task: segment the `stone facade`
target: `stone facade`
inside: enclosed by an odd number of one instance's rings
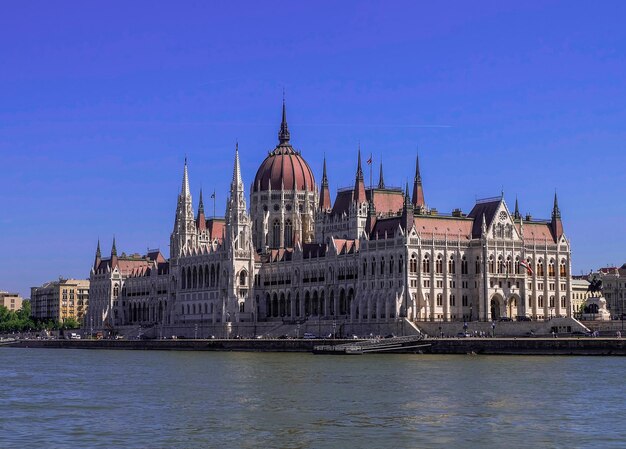
[[[467,215],[458,209],[447,215],[426,206],[419,163],[416,159],[413,190],[385,186],[382,167],[377,188],[365,188],[359,150],[354,185],[340,190],[331,204],[325,160],[320,188],[303,156],[291,146],[284,105],[278,144],[262,163],[252,184],[248,211],[237,149],[225,217],[205,219],[202,195],[194,213],[186,160],[170,243],[171,255],[169,261],[156,251],[149,255],[118,258],[115,246],[109,259],[101,258],[99,246],[91,276],[91,319],[96,327],[138,325],[167,327],[240,323],[243,327],[276,322],[276,326],[315,321],[349,323],[373,327],[407,318],[412,321],[488,321],[523,316],[538,320],[572,316],[571,246],[564,233],[559,206],[555,194],[551,220],[534,220],[520,216],[517,200],[512,214],[502,196],[477,201]]]

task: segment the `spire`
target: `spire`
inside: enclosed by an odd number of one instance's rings
[[[286,108],[284,96],[284,92],[283,94],[282,115],[281,125],[278,137],[279,137],[279,142],[281,145],[285,144],[289,144],[290,136],[287,123],[286,114]]]
[[[203,197],[202,189],[201,187],[199,197],[198,214],[204,214],[204,210]]]
[[[407,180],[406,184],[404,198],[404,202],[402,212],[401,223],[402,221],[402,227],[407,231],[411,229],[413,225],[414,209],[413,205],[412,205],[409,193],[409,185]]]
[[[187,158],[185,155],[184,170],[182,182],[181,193],[182,196],[186,196],[190,194],[187,163]]]
[[[518,199],[516,195],[515,205],[515,209],[513,217],[517,220],[521,219],[521,215],[519,211]]]
[[[321,187],[320,193],[319,206],[322,211],[331,209],[331,204],[329,188],[327,175],[326,164],[326,159],[324,154],[323,167],[323,171]]]
[[[558,200],[556,191],[555,190],[553,207],[552,216],[554,218],[561,218],[561,215],[560,210],[558,204]]]
[[[381,159],[380,166],[379,179],[378,188],[380,189],[384,189],[385,187],[383,172],[383,168],[382,157]]]
[[[556,192],[555,191],[554,199],[552,215],[551,226],[552,232],[556,242],[562,236],[564,232],[563,230],[563,226],[561,218],[561,213],[558,205],[558,201]]]
[[[204,211],[203,196],[202,189],[200,189],[199,203],[198,208],[198,213],[196,223],[197,229],[201,232],[206,230],[206,219]]]
[[[241,174],[239,158],[238,147],[238,142],[236,142],[235,162],[234,165],[232,181],[232,186],[236,189],[239,185],[243,185]]]
[[[101,255],[100,242],[98,238],[97,248],[94,263],[94,270],[97,270],[100,264],[101,260]]]
[[[111,270],[112,270],[117,266],[118,262],[118,258],[117,254],[115,237],[114,236],[111,252]]]
[[[416,162],[414,182],[412,203],[415,208],[421,210],[425,208],[425,202],[421,176],[419,162],[419,156],[420,155],[416,154]]]
[[[364,181],[362,168],[361,161],[361,155],[360,146],[359,144],[358,155],[358,162],[355,183],[354,193],[353,198],[357,203],[361,203],[366,202],[366,197]]]

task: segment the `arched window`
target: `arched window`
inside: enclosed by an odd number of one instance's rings
[[[293,233],[292,224],[291,220],[287,220],[285,223],[284,233],[284,237],[285,247],[292,247],[293,243]]]
[[[560,264],[559,271],[560,277],[565,277],[567,276],[566,263],[565,259],[562,259]]]
[[[544,276],[544,273],[543,260],[541,259],[540,258],[537,264],[537,276]]]
[[[409,266],[410,264],[410,273],[417,273],[417,257],[415,253],[414,252],[411,256]]]
[[[481,273],[481,269],[480,258],[481,257],[477,256],[475,262],[475,274],[479,274]]]
[[[468,274],[468,264],[465,254],[462,258],[461,265],[461,274]]]
[[[520,264],[519,256],[516,256],[515,261],[515,273],[518,274],[522,274],[521,268],[522,268]]]
[[[186,275],[186,270],[184,266],[181,270],[181,289],[185,289],[187,288]]]
[[[376,262],[375,258],[372,258],[371,267],[371,276],[374,276],[375,274],[375,262]]]
[[[188,289],[192,288],[192,274],[191,269],[189,266],[187,269],[187,287]]]
[[[502,256],[498,256],[497,271],[497,273],[501,274],[502,273],[505,271],[505,265]]]
[[[335,307],[334,290],[331,290],[330,295],[329,308],[329,312],[331,316],[334,316],[335,314]]]
[[[551,308],[555,307],[555,298],[554,296],[550,296],[549,301],[549,307]]]
[[[381,276],[384,275],[385,262],[384,257],[382,257],[380,263],[380,274]]]
[[[552,259],[549,261],[548,270],[548,276],[550,277],[554,277],[555,275],[555,268],[554,259]]]
[[[247,277],[247,272],[244,270],[243,269],[240,273],[239,278],[239,284],[240,286],[244,286],[246,285]]]
[[[451,274],[455,274],[456,270],[456,266],[454,258],[454,256],[451,256],[449,261],[448,264],[448,273]]]
[[[436,272],[437,274],[441,274],[443,271],[443,262],[441,254],[440,253],[437,257],[436,264]]]
[[[273,224],[273,247],[278,248],[280,247],[280,224],[279,220],[275,220]]]
[[[363,262],[363,276],[365,277],[367,273],[367,262],[366,258]]]
[[[244,313],[245,311],[245,302],[241,302],[239,305],[239,311],[240,313]]]
[[[430,263],[429,254],[425,254],[423,260],[423,265],[422,269],[423,273],[430,273]]]
[[[440,293],[436,295],[436,305],[438,306],[442,306],[443,304],[443,297],[441,293]]]
[[[197,271],[196,267],[193,267],[192,285],[192,288],[197,288]]]
[[[402,254],[401,256],[400,254],[398,266],[399,266],[399,273],[402,274],[404,269],[403,258]],[[416,269],[417,267],[417,261],[416,263]]]
[[[489,272],[490,274],[494,274],[495,272],[495,262],[492,254],[489,257]]]
[[[393,256],[390,257],[389,266],[389,274],[392,275],[394,271],[394,261]]]
[[[215,266],[213,265],[211,265],[210,272],[210,285],[211,287],[215,287],[216,283],[216,273]]]
[[[544,306],[544,300],[543,295],[539,295],[541,296],[538,296],[538,307],[543,308]]]

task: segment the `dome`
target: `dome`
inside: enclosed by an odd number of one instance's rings
[[[315,191],[315,182],[313,174],[308,164],[302,157],[299,152],[295,151],[289,142],[290,138],[290,134],[287,126],[285,105],[283,101],[282,120],[279,135],[279,144],[268,156],[260,166],[256,174],[252,188],[253,192],[271,190],[304,190]]]
[[[290,146],[282,143],[272,151],[259,167],[254,180],[253,191],[280,190],[306,190],[313,191],[315,188],[315,180],[312,172],[308,164],[302,157],[299,152],[297,152]]]

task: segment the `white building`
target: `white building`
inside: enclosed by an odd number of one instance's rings
[[[101,259],[99,246],[91,276],[91,319],[96,326],[201,324],[244,323],[335,321],[366,324],[397,321],[403,317],[413,321],[491,320],[527,316],[538,320],[571,315],[570,245],[565,235],[555,194],[550,221],[523,219],[516,204],[512,214],[502,196],[477,201],[468,215],[457,209],[448,216],[426,206],[419,163],[416,159],[413,190],[385,186],[382,167],[377,187],[365,188],[359,150],[354,185],[338,191],[333,205],[330,198],[325,160],[319,189],[306,159],[291,146],[284,105],[278,144],[262,162],[251,185],[250,206],[248,210],[237,150],[225,217],[206,219],[201,192],[197,215],[194,211],[186,160],[171,239],[169,262],[156,252],[143,257],[118,257],[114,247],[110,259]]]

